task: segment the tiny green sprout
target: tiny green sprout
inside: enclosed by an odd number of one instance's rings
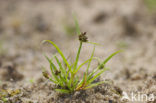
[[[56,91],[62,93],[72,93],[76,91],[85,90],[95,87],[105,82],[106,81],[102,81],[96,82],[94,81],[103,73],[109,69],[105,67],[106,64],[110,59],[121,51],[118,51],[113,53],[108,57],[105,60],[101,61],[99,58],[95,57],[94,58],[95,46],[99,44],[96,43],[88,42],[88,38],[86,34],[86,32],[80,32],[80,31],[77,19],[74,16],[76,28],[76,31],[79,36],[79,42],[80,42],[76,57],[74,62],[70,63],[65,56],[58,46],[52,41],[48,40],[44,40],[43,43],[46,42],[47,42],[53,45],[57,51],[62,60],[58,59],[58,57],[59,56],[55,55],[51,58],[45,55],[45,56],[48,61],[50,65],[51,75],[48,74],[48,72],[44,71],[42,73],[44,77],[52,82],[57,85]],[[78,65],[80,54],[83,43],[90,43],[93,45],[93,49],[90,58],[83,62],[82,64]],[[94,70],[90,71],[89,71],[91,64],[92,60],[96,60],[98,61],[100,60],[99,65]],[[78,71],[86,64],[88,65],[84,73],[82,79],[78,76]],[[63,63],[61,62],[63,59]]]
[[[67,23],[65,22],[63,25],[64,30],[68,37],[69,36],[75,36],[76,35],[75,28],[76,30],[75,26],[71,25],[73,24]]]
[[[33,78],[29,80],[30,83],[34,83],[34,79]]]
[[[146,5],[150,12],[155,12],[156,10],[156,0],[144,0],[145,5]]]
[[[127,42],[125,41],[120,41],[118,42],[117,43],[117,47],[125,49],[129,46]]]
[[[16,96],[20,94],[21,94],[21,90],[19,89],[11,90],[13,89],[0,89],[0,103],[10,103],[8,101],[10,100],[8,99]]]
[[[0,102],[5,103],[9,102],[8,101],[8,99],[3,97],[4,98],[0,99]]]

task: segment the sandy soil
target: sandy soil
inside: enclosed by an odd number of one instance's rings
[[[144,0],[43,0],[1,0],[0,3],[0,93],[3,93],[9,100],[5,103],[63,103],[61,102],[70,103],[142,103],[156,103],[156,69],[155,71],[156,63],[156,13],[149,11],[143,1]],[[64,28],[72,28],[74,27],[72,15],[73,11],[76,14],[79,21],[80,27],[83,32],[86,31],[90,41],[99,43],[103,46],[97,46],[95,52],[95,56],[105,59],[110,54],[117,50],[123,49],[124,51],[112,59],[107,65],[111,69],[103,74],[100,79],[102,79],[111,81],[110,85],[106,83],[90,90],[77,92],[71,95],[62,95],[54,91],[54,85],[45,79],[42,75],[42,66],[46,67],[49,71],[49,65],[43,55],[45,52],[48,56],[52,56],[56,51],[51,45],[42,45],[41,42],[46,39],[54,41],[65,53],[65,55],[73,59],[76,53],[78,44],[77,35],[73,35],[73,33]],[[137,101],[120,101],[123,95],[123,91],[129,94],[133,93],[150,94],[155,94],[155,100],[151,102],[147,101],[135,102]],[[81,63],[89,57],[93,46],[89,44],[84,44],[80,61]],[[93,62],[92,69],[98,64]],[[83,70],[81,70],[80,75],[82,74]],[[2,98],[0,97],[0,103]]]

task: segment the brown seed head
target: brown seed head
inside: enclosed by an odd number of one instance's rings
[[[79,40],[82,42],[87,42],[88,41],[88,37],[86,36],[86,32],[84,32],[79,35]]]
[[[55,73],[55,75],[58,75],[62,72],[57,70],[56,70]]]
[[[42,73],[45,78],[48,79],[49,79],[49,76],[47,72],[45,71],[42,72]]]

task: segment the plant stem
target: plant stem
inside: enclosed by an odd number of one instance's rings
[[[80,53],[82,46],[82,41],[80,41],[79,49],[78,50],[75,62],[73,70],[71,73],[71,86],[72,86],[75,75],[74,73],[77,67],[80,54]]]
[[[82,46],[82,42],[80,41],[79,49],[78,50],[76,58],[74,68],[74,72],[77,67],[78,62],[80,54],[80,53]]]

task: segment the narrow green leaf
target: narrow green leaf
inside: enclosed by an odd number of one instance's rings
[[[102,46],[101,44],[92,42],[87,42],[87,43],[95,45]]]
[[[75,15],[73,15],[74,20],[76,28],[76,31],[79,36],[81,34],[78,21]]]
[[[82,42],[80,42],[80,44],[77,54],[76,59],[74,65],[73,71],[75,71],[76,70],[79,59],[80,53],[82,46]]]
[[[88,76],[88,71],[90,67],[91,61],[92,61],[95,50],[95,44],[94,47],[89,61],[88,64],[87,70],[86,71]]]
[[[69,82],[72,87],[73,84],[74,76],[75,76],[74,72],[76,69],[78,64],[80,53],[82,46],[82,42],[80,42],[80,44],[77,54],[76,58],[73,69],[71,73],[71,77]]]
[[[118,50],[120,51],[117,51],[113,53],[102,62],[101,65],[105,65],[112,57],[121,52],[122,52],[122,50]]]
[[[49,78],[49,80],[56,84],[57,84],[59,83],[51,78]]]
[[[73,85],[74,89],[75,89],[79,81],[79,77],[77,76],[75,79],[73,84],[75,85]]]
[[[59,83],[51,78],[49,78],[49,80],[56,84],[57,84]],[[42,74],[45,70],[45,67],[42,66],[43,70]]]
[[[98,66],[96,69],[89,74],[87,78],[87,83],[98,70],[99,72],[99,70]]]
[[[97,86],[104,83],[104,81],[100,81],[102,82],[99,82],[91,84],[84,89],[89,89]]]
[[[55,55],[55,59],[60,68],[61,73],[65,76],[63,77],[66,77],[67,80],[67,77],[66,70],[63,68],[61,63],[57,57]]]
[[[54,71],[58,70],[57,69],[56,67],[49,58],[45,55],[45,56],[49,62],[50,63],[50,67],[52,75],[54,78],[59,84],[59,85],[63,86],[63,82],[56,76]],[[54,70],[53,71],[53,69],[54,69]]]
[[[46,42],[48,42],[52,44],[56,49],[62,58],[65,63],[71,72],[71,68],[67,60],[62,52],[57,45],[53,42],[49,40],[44,40],[43,43]]]
[[[50,64],[51,66],[51,64],[54,65],[52,61],[49,57],[45,55],[46,58]],[[56,72],[57,69],[55,68],[57,67],[53,68]],[[52,69],[50,70],[53,71]]]
[[[62,80],[57,77],[58,76],[54,74],[56,73],[52,70],[52,74],[55,79],[59,84],[59,85],[63,86],[63,84]],[[50,65],[50,68],[54,68],[53,65]]]
[[[80,68],[83,68],[81,67],[88,63],[91,59],[90,57],[90,59],[87,60],[78,66],[78,67],[74,72],[74,74],[76,74]],[[97,60],[97,58],[95,57],[91,58],[94,59]]]
[[[56,71],[58,71],[55,65],[51,62],[52,69],[53,67],[55,71],[53,71],[53,73],[55,77],[59,82],[61,86],[65,85],[64,82],[65,82],[63,76],[62,78],[61,74],[57,74],[59,75],[55,74]],[[59,77],[59,78],[58,79],[58,77]]]
[[[104,72],[109,69],[107,68],[103,68],[105,69],[100,70],[100,72],[98,73],[87,82],[87,84],[90,84],[91,83],[97,78]]]
[[[55,89],[56,91],[62,93],[66,93],[66,94],[70,93],[70,91],[65,89]]]
[[[76,89],[78,89],[85,83],[83,82],[87,82],[85,80],[87,76],[85,72],[83,75],[83,79],[79,82]]]
[[[67,86],[67,83],[66,78],[64,78],[60,73],[59,75],[62,85],[63,88]]]

